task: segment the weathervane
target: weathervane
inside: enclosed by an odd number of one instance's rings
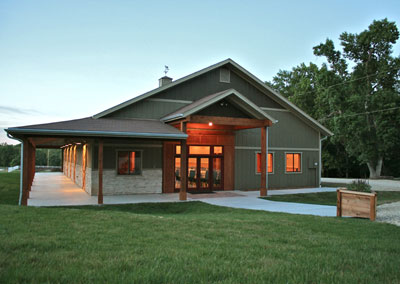
[[[165,76],[166,76],[169,70],[169,67],[165,65],[165,71],[164,69]]]

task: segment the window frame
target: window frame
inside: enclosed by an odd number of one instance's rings
[[[267,170],[267,174],[270,175],[275,173],[275,151],[269,151],[268,154],[272,154],[272,172],[268,172],[268,168]],[[261,175],[261,172],[257,172],[257,154],[261,154],[261,151],[256,151],[255,154],[255,171],[256,175]]]
[[[143,176],[143,150],[141,149],[117,149],[115,154],[116,158],[116,175],[119,176],[123,177],[124,176]],[[140,173],[136,174],[135,173],[121,174],[119,172],[119,152],[140,152],[140,160],[141,158],[140,167]]]
[[[303,152],[285,152],[284,158],[285,168],[285,174],[302,174],[303,166]],[[287,171],[287,154],[299,154],[300,156],[300,171]]]

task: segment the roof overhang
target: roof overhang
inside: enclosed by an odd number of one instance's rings
[[[91,131],[69,130],[63,130],[41,129],[32,129],[26,128],[22,129],[16,128],[9,128],[4,130],[14,136],[22,135],[57,136],[68,136],[91,137],[118,137],[141,138],[168,139],[185,139],[189,136],[186,134],[178,134],[162,133],[130,132],[106,131]]]
[[[140,119],[119,119],[115,118],[111,119],[106,118],[100,119],[96,119],[90,117],[86,118],[64,121],[42,124],[32,125],[17,127],[12,127],[5,130],[8,134],[17,139],[22,138],[39,137],[78,138],[135,138],[150,139],[173,140],[187,139],[188,135],[173,127],[158,120]]]

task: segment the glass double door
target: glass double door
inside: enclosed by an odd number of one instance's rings
[[[191,156],[188,159],[188,168],[187,177],[188,185],[187,187],[188,191],[206,191],[222,189],[222,177],[223,173],[222,168],[222,157]]]

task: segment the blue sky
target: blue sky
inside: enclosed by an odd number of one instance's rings
[[[15,1],[1,0],[0,8],[0,142],[16,143],[6,138],[3,128],[71,119],[90,116],[121,102],[143,93],[156,87],[166,64],[171,68],[168,75],[176,79],[230,57],[262,80],[270,80],[280,69],[287,70],[303,62],[323,63],[323,59],[313,56],[312,48],[329,37],[337,42],[338,36],[344,31],[358,33],[367,28],[374,19],[386,18],[400,26],[400,1],[348,1],[281,1],[177,1],[79,0],[59,1],[23,0]],[[400,47],[398,43],[394,49],[397,56],[400,52]]]

